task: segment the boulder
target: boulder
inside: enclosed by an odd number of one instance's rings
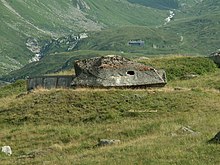
[[[5,154],[10,156],[11,154],[12,156],[12,151],[10,146],[3,146],[2,148],[2,152],[6,153]]]

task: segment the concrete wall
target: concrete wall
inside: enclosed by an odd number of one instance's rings
[[[48,89],[55,88],[69,88],[71,87],[71,83],[74,77],[75,76],[40,76],[38,77],[28,78],[27,81],[27,90],[29,91],[40,87]]]
[[[220,54],[219,55],[215,55],[208,57],[211,59],[220,67]]]

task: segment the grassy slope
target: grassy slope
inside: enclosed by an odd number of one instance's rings
[[[207,55],[216,50],[219,49],[219,43],[218,45],[220,34],[219,36],[218,30],[220,27],[218,18],[220,14],[212,14],[208,15],[205,15],[197,17],[192,17],[189,19],[180,19],[175,22],[170,23],[169,25],[164,27],[164,33],[176,33],[183,37],[183,41],[179,44],[179,48],[180,52],[192,52],[200,54]]]
[[[121,1],[109,0],[105,1],[101,0],[86,0],[86,1],[91,8],[88,12],[92,18],[93,19],[100,21],[100,22],[110,26],[116,27],[121,26],[136,25],[153,26],[160,25],[164,20],[165,15],[166,17],[167,12],[150,8],[146,8],[145,6],[141,6],[133,5],[129,3],[125,0]]]
[[[219,146],[205,143],[217,133],[219,124],[219,110],[220,106],[219,101],[219,78],[220,70],[215,68],[212,62],[207,65],[207,59],[196,60],[185,57],[171,58],[167,58],[151,59],[143,62],[156,66],[165,66],[167,60],[179,74],[178,66],[191,62],[192,71],[196,71],[195,65],[199,66],[204,64],[206,70],[199,77],[189,80],[176,80],[172,79],[165,88],[141,89],[137,90],[123,89],[85,89],[69,90],[61,89],[46,91],[48,90],[38,90],[29,94],[22,94],[21,91],[25,91],[24,85],[21,80],[15,84],[0,88],[0,124],[1,128],[0,133],[1,140],[0,145],[11,145],[14,154],[10,157],[0,154],[1,164],[12,164],[13,161],[19,164],[133,164],[218,164],[220,161],[219,156]],[[97,143],[97,138],[121,139],[121,144],[105,147],[94,147]],[[194,135],[180,130],[181,126],[190,126],[192,130],[199,133]],[[187,70],[183,69],[183,74]]]
[[[80,49],[102,50],[112,50],[128,52],[137,53],[141,53],[142,55],[159,54],[164,54],[172,52],[174,53],[178,53],[178,46],[180,42],[180,38],[178,35],[174,34],[165,33],[159,29],[151,28],[144,26],[125,26],[123,27],[110,29],[99,32],[96,32],[92,34],[86,39],[81,41],[78,45],[77,49],[82,50]],[[145,41],[145,45],[140,47],[138,46],[129,46],[128,43],[131,40],[141,40]],[[153,46],[154,44],[156,47],[155,49]]]
[[[220,35],[217,30],[220,28],[219,19],[218,19],[220,14],[215,12],[209,15],[193,16],[184,15],[178,13],[174,20],[168,24],[157,28],[151,28],[144,26],[133,26],[117,28],[107,30],[91,34],[89,38],[83,40],[79,43],[77,48],[80,49],[108,50],[114,50],[128,52],[138,52],[143,54],[167,54],[171,53],[190,54],[198,54],[207,55],[216,50],[219,49],[219,39]],[[145,41],[145,47],[131,47],[127,44],[129,40],[138,40],[140,39]]]
[[[7,26],[12,22],[19,22],[17,18],[15,17],[3,7],[2,3],[0,6],[0,10],[2,14],[0,18],[1,23],[0,26],[0,62],[1,60],[0,67],[0,75],[3,73],[8,72],[11,70],[17,69],[27,62],[28,58],[30,54],[27,49],[25,49],[24,45],[24,41],[26,36],[24,34],[17,32],[13,29]],[[25,54],[25,56],[22,55]]]
[[[179,5],[178,0],[162,0],[164,1],[158,0],[147,0],[149,1],[141,0],[127,0],[132,3],[136,3],[146,6],[154,8],[163,9],[167,10],[170,9],[179,9]]]
[[[190,7],[187,8],[182,10],[182,12],[177,12],[176,14],[175,21],[170,24],[166,27],[165,28],[165,32],[173,32],[183,36],[183,41],[180,46],[180,48],[184,52],[189,51],[196,52],[202,54],[209,54],[217,49],[219,49],[219,44],[218,44],[220,36],[218,32],[218,30],[220,27],[219,21],[220,13],[219,11],[220,1],[216,0],[212,0],[214,1],[203,1],[199,3],[196,3]]]
[[[108,50],[116,50],[128,52],[140,52],[144,54],[158,54],[175,53],[196,54],[200,54],[205,55],[209,54],[219,48],[218,42],[220,37],[218,31],[220,25],[219,22],[219,1],[205,1],[198,3],[194,1],[181,2],[179,4],[180,10],[176,10],[174,18],[171,22],[166,25],[161,26],[157,27],[159,28],[142,26],[124,27],[111,29],[93,34],[88,38],[80,43],[78,49],[85,49]],[[129,47],[126,43],[130,40],[135,40],[138,39],[143,39],[146,43],[145,47],[138,48],[136,47]],[[165,2],[160,2],[154,1],[154,3],[150,1],[147,2],[143,1],[135,1],[135,3],[139,3],[148,6],[159,8],[158,4],[164,6],[163,3]],[[175,2],[170,2],[165,4],[168,5],[170,3],[170,9],[173,4],[175,7]],[[153,45],[158,48],[153,48]]]
[[[86,18],[84,14],[76,8],[73,4],[76,0],[72,2],[68,0],[58,1],[60,2],[48,0],[42,1],[44,0],[40,0],[38,1],[17,1],[9,3],[24,19],[29,21],[33,24],[37,26],[41,29],[44,30],[49,33],[52,33],[52,35],[59,36],[61,35],[74,33],[76,31],[82,31],[87,30],[93,28],[96,30],[100,29],[100,28],[97,24]]]

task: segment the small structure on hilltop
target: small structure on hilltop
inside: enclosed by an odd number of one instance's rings
[[[74,66],[76,75],[67,76],[63,75],[64,76],[41,76],[30,78],[28,78],[27,83],[27,90],[29,91],[36,88],[41,87],[49,89],[54,88],[61,88],[82,87],[134,87],[132,88],[139,87],[147,87],[156,86],[163,87],[167,82],[166,78],[166,74],[164,70],[157,70],[153,68],[140,63],[134,62],[126,58],[120,56],[112,55],[107,56],[97,57],[93,58],[75,61]]]
[[[74,65],[75,69],[76,76],[73,80],[72,85],[77,87],[77,86],[100,87],[125,87],[158,86],[164,86],[166,83],[166,75],[164,70],[157,70],[151,67],[135,62],[129,60],[123,57],[114,55],[107,55],[109,56],[97,57],[89,59],[81,60],[76,61]]]
[[[131,46],[144,46],[145,44],[145,42],[141,40],[132,40],[128,42],[128,45]]]
[[[220,68],[220,49],[218,49],[218,50],[210,54],[209,58],[212,59]]]

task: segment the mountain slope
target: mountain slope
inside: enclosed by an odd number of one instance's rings
[[[60,37],[72,34],[76,36],[78,32],[91,31],[98,31],[102,29],[111,26],[136,25],[136,24],[154,26],[161,24],[166,16],[165,11],[155,10],[141,6],[132,5],[125,0],[119,1],[115,0],[101,1],[94,0],[90,1],[86,0],[65,0],[61,1],[43,0],[33,1],[35,0],[26,1],[18,0],[14,1],[0,0],[0,7],[1,20],[0,31],[0,75],[19,68],[27,63],[35,54],[26,48],[26,43],[29,38],[36,38],[41,40]],[[151,17],[157,18],[153,20]]]
[[[163,30],[158,29],[160,28],[151,28],[144,26],[123,26],[125,27],[115,28],[109,29],[98,32],[95,32],[89,35],[89,37],[79,42],[75,49],[82,50],[80,49],[95,50],[99,50],[106,51],[115,50],[121,52],[138,53],[143,55],[164,54],[175,53],[173,52],[178,51],[178,47],[181,42],[180,37],[176,34],[164,33]],[[132,41],[136,41],[140,40],[145,42],[143,46],[132,46],[128,44],[128,42],[134,40]]]
[[[174,21],[171,21],[168,25],[164,27],[165,31],[170,33],[170,32],[179,34],[182,38],[183,40],[180,46],[180,50],[181,49],[185,52],[189,51],[190,52],[198,52],[196,53],[207,55],[216,50],[220,48],[219,46],[219,42],[220,34],[218,29],[220,29],[220,23],[219,19],[220,15],[220,1],[216,0],[211,1],[205,0],[207,1],[199,1],[192,6],[187,9],[180,12],[177,12],[177,14]]]
[[[143,55],[150,54],[166,54],[173,53],[194,54],[207,55],[216,50],[219,49],[219,42],[220,34],[218,29],[220,29],[220,25],[219,21],[220,13],[219,11],[220,1],[186,1],[189,3],[182,1],[178,1],[178,10],[171,9],[173,4],[169,1],[172,4],[166,3],[170,6],[169,9],[173,11],[171,11],[172,17],[168,17],[168,21],[164,24],[156,28],[143,26],[122,27],[119,29],[116,28],[105,31],[98,32],[90,35],[90,37],[86,39],[79,42],[77,49],[84,49],[107,50],[115,50],[127,52],[136,52],[143,53]],[[147,6],[156,7],[155,5],[161,5],[166,1],[133,1],[136,3],[142,4]],[[129,40],[142,40],[146,43],[144,47],[131,47],[127,44]]]
[[[116,0],[109,0],[105,1],[101,0],[85,0],[90,7],[91,8],[87,12],[91,18],[97,20],[106,25],[115,27],[116,26],[140,25],[149,26],[154,26],[154,27],[163,23],[167,13],[166,11],[157,10],[143,6],[140,5],[138,6],[130,3],[125,0],[118,1]]]
[[[128,0],[129,2],[138,4],[154,8],[161,9],[166,9],[164,10],[173,9],[178,9],[179,7],[179,5],[178,0],[162,0],[164,1],[158,0],[146,0],[148,1],[144,0]]]
[[[0,33],[1,38],[0,57],[0,74],[7,72],[11,70],[17,69],[28,62],[34,55],[31,51],[26,48],[26,42],[29,37],[42,38],[57,37],[61,36],[74,33],[76,31],[82,30],[82,31],[90,29],[96,30],[100,30],[101,26],[91,20],[86,18],[85,14],[76,8],[68,1],[57,2],[53,1],[12,1],[0,0],[1,18]]]
[[[65,0],[61,1],[43,0],[33,1],[35,0],[25,1],[20,0],[12,1],[0,0],[0,12],[1,16],[0,33],[0,76],[20,68],[29,63],[32,59],[37,60],[50,54],[80,50],[86,50],[117,51],[127,53],[136,53],[144,55],[159,54],[181,53],[186,54],[199,54],[206,55],[219,48],[219,13],[219,1],[182,0],[165,0],[167,1],[158,0],[152,1],[134,0]],[[127,45],[129,40],[143,40],[145,43],[144,47],[131,47]],[[84,36],[82,39],[78,36]]]
[[[220,14],[215,14],[217,15],[206,15],[198,17],[191,18],[179,20],[175,22],[169,24],[168,26],[164,27],[165,32],[170,33],[175,33],[180,35],[178,36],[182,36],[182,42],[179,47],[182,52],[197,52],[198,54],[207,55],[216,50],[219,49],[219,42],[220,34],[218,30],[220,27],[219,20]]]

